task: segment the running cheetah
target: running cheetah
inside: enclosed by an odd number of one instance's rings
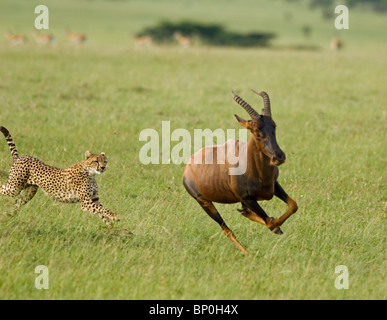
[[[19,196],[16,201],[13,213],[15,213],[24,205],[34,197],[39,187],[49,196],[60,202],[67,203],[81,203],[81,209],[98,215],[107,225],[119,220],[117,215],[104,207],[99,203],[98,188],[95,178],[95,174],[102,174],[105,170],[107,163],[107,158],[104,152],[98,154],[94,154],[86,151],[84,160],[65,169],[61,169],[44,164],[42,161],[30,156],[24,156],[19,157],[16,147],[7,129],[0,125],[0,130],[4,135],[10,149],[13,162],[7,183],[0,188],[0,194],[7,195],[13,197]]]

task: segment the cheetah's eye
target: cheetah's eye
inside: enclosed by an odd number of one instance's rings
[[[96,159],[94,162],[94,163],[98,164],[99,163]]]

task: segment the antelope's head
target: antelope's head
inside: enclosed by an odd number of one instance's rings
[[[248,129],[253,135],[261,151],[270,158],[271,165],[278,166],[285,162],[286,156],[277,143],[275,131],[276,129],[276,125],[272,118],[271,113],[270,99],[267,93],[263,91],[259,92],[252,90],[255,93],[263,98],[264,104],[261,115],[257,112],[247,103],[233,92],[232,93],[233,99],[241,106],[245,109],[250,116],[252,120],[245,120],[236,115],[235,116],[239,124]]]

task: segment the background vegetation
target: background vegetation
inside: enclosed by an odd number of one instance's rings
[[[20,153],[35,156],[49,164],[64,167],[81,160],[85,151],[106,152],[109,162],[106,174],[97,177],[102,203],[120,215],[121,221],[111,230],[105,229],[97,217],[81,211],[79,205],[64,205],[47,198],[42,191],[15,217],[6,217],[14,200],[0,197],[0,299],[386,299],[386,117],[387,96],[385,86],[387,68],[386,19],[383,15],[357,7],[350,9],[350,30],[334,30],[334,20],[323,19],[319,10],[310,10],[309,2],[267,1],[168,0],[162,1],[49,1],[51,31],[57,38],[54,46],[37,46],[32,37],[35,5],[46,2],[2,0],[0,6],[0,30],[27,34],[29,42],[21,46],[11,46],[5,37],[0,41],[0,122],[10,130]],[[152,127],[161,133],[161,120],[171,120],[171,130],[181,128],[240,129],[232,114],[247,115],[230,97],[231,88],[260,110],[262,103],[248,88],[268,91],[270,95],[279,144],[287,155],[287,162],[280,169],[280,182],[299,205],[299,211],[285,223],[282,236],[273,235],[265,228],[244,218],[236,210],[240,205],[216,205],[226,222],[251,254],[245,257],[222,233],[219,227],[186,192],[181,181],[184,165],[142,165],[137,157],[143,142],[137,141],[141,130]],[[134,35],[145,28],[157,25],[164,21],[175,23],[190,21],[206,25],[218,24],[231,33],[246,34],[254,32],[276,34],[266,48],[214,47],[199,42],[189,48],[181,48],[176,44],[135,47]],[[34,286],[36,265],[47,265],[50,273],[50,290],[37,290]],[[9,150],[4,140],[0,145],[0,182],[5,183],[11,162]],[[349,270],[349,290],[337,290],[334,285],[337,265],[346,265]],[[87,33],[88,42],[78,46],[67,43],[64,32],[66,28]],[[271,216],[279,217],[287,208],[277,199],[261,204]],[[343,50],[331,52],[328,44],[335,34],[343,40]]]

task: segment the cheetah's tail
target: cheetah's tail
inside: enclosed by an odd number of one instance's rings
[[[11,155],[14,163],[17,159],[19,159],[19,156],[17,151],[16,146],[9,132],[5,127],[1,126],[0,125],[0,130],[4,135],[11,152]]]

